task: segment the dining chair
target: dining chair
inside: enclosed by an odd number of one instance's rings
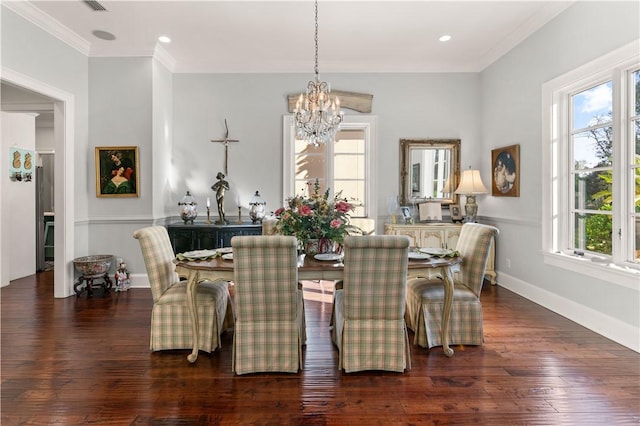
[[[409,238],[405,236],[346,236],[344,244],[344,270],[341,288],[337,284],[334,296],[334,314],[332,333],[332,339],[339,351],[339,368],[347,373],[365,370],[382,370],[402,372],[411,368],[410,350],[405,319],[405,299],[407,276]]]
[[[238,375],[256,372],[297,372],[303,369],[302,347],[306,342],[306,329],[302,288],[298,284],[298,272],[297,239],[292,236],[274,235],[270,236],[236,236],[231,239],[234,267],[234,299],[236,316],[233,343],[232,370]]]
[[[155,351],[175,349],[193,349],[192,324],[187,302],[186,281],[180,280],[175,271],[174,254],[166,228],[162,226],[153,226],[136,230],[132,236],[139,241],[151,289],[153,304],[151,315],[150,350]],[[228,328],[233,327],[233,313],[227,281],[203,281],[197,286],[196,303],[199,322],[199,350],[211,353],[221,346],[221,334]]]
[[[474,223],[466,223],[462,226],[456,248],[463,260],[460,271],[454,275],[454,286],[452,307],[449,321],[448,336],[448,344],[480,345],[484,342],[482,308],[480,297],[489,252],[492,241],[499,233],[498,229],[492,226]],[[407,287],[407,304],[406,319],[408,327],[414,331],[414,344],[427,348],[442,345],[442,315],[444,303],[444,287],[441,276],[429,279],[417,278],[409,280]]]
[[[358,232],[350,232],[350,235],[375,235],[375,220],[371,218],[350,218],[350,225],[354,226],[358,228]]]

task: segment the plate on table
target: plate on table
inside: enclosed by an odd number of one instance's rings
[[[222,258],[225,260],[233,260],[233,253],[226,253],[222,255]]]
[[[185,258],[194,259],[205,259],[216,255],[216,250],[195,250],[193,251],[185,252],[182,254]]]
[[[324,261],[336,261],[341,259],[342,255],[341,254],[329,253],[323,253],[319,254],[317,254],[313,257],[317,260]]]
[[[232,253],[233,250],[232,247],[224,247],[216,249],[216,251],[222,254]]]
[[[412,260],[423,260],[428,259],[432,256],[430,254],[421,252],[411,251],[408,254],[409,259]]]
[[[451,254],[455,251],[451,249],[432,247],[427,247],[423,248],[419,248],[419,252],[427,254],[437,256],[446,256]]]

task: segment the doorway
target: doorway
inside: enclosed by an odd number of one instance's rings
[[[74,187],[72,177],[75,171],[73,162],[74,130],[74,95],[3,67],[2,87],[12,87],[25,96],[31,96],[42,101],[16,106],[25,112],[37,112],[44,104],[49,106],[49,111],[53,111],[54,149],[56,154],[53,159],[55,175],[53,202],[56,215],[56,231],[54,237],[54,297],[61,298],[73,295],[73,284],[74,278],[72,261],[74,252],[74,240],[75,236],[73,207],[74,199]],[[10,260],[8,247],[3,245],[0,251],[1,266],[0,273],[3,285],[8,283]],[[6,217],[0,216],[0,230],[6,229],[11,226]],[[10,107],[5,105],[6,93],[2,90],[2,106],[3,110]],[[65,158],[68,151],[70,159]]]

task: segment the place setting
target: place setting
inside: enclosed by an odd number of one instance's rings
[[[178,253],[175,258],[179,261],[196,261],[209,260],[221,257],[226,260],[233,260],[232,247],[222,247],[224,248],[195,250],[189,251],[182,253]]]
[[[343,261],[344,257],[344,253],[319,253],[314,255],[314,259],[323,262],[334,262],[333,266],[338,267],[343,267],[344,265]]]

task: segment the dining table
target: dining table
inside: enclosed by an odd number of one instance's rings
[[[199,349],[199,327],[197,311],[197,285],[205,280],[212,281],[222,280],[230,282],[234,281],[234,264],[232,256],[227,256],[199,260],[180,260],[180,255],[175,261],[176,266],[175,271],[182,278],[187,278],[186,289],[188,308],[191,317],[193,341],[193,350],[187,357],[190,363],[196,362]],[[407,279],[416,278],[429,278],[435,274],[439,274],[442,278],[445,294],[442,318],[442,343],[444,355],[451,357],[455,353],[448,343],[448,329],[453,299],[454,279],[454,269],[464,260],[459,256],[452,257],[431,257],[420,259],[408,259]],[[301,254],[298,258],[298,281],[322,280],[337,281],[343,278],[344,265],[341,258],[334,260],[318,260],[313,256]]]

